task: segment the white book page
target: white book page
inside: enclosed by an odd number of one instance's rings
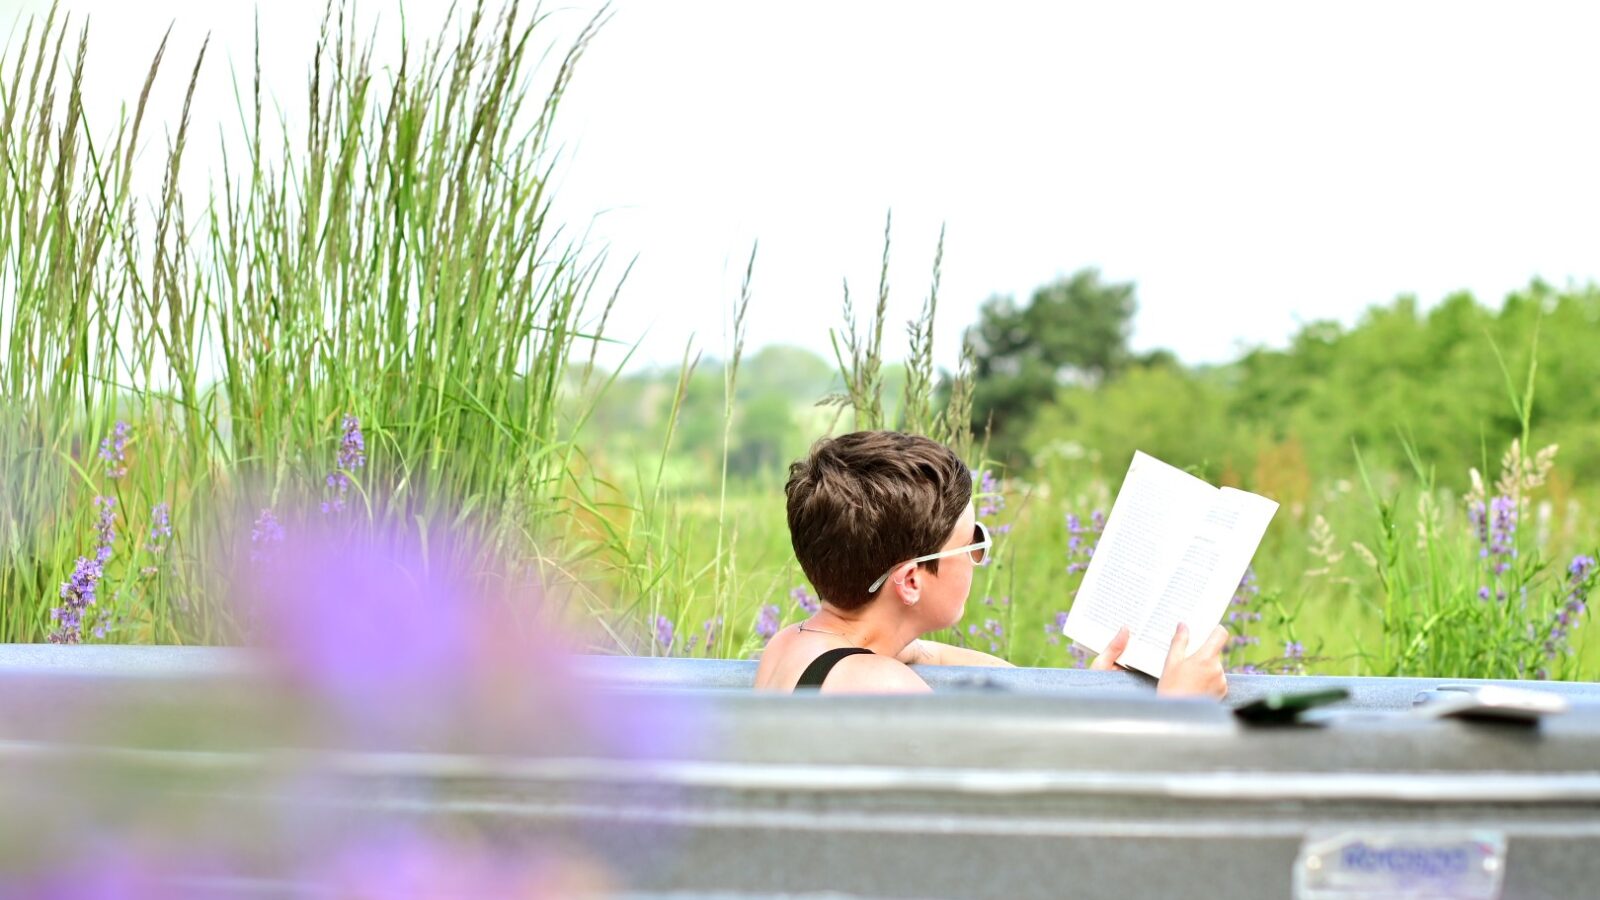
[[[1278,505],[1272,500],[1232,488],[1222,488],[1201,521],[1159,599],[1119,660],[1121,664],[1161,677],[1173,635],[1179,622],[1186,624],[1189,634],[1188,654],[1198,649],[1221,619]]]
[[[1100,652],[1123,625],[1138,635],[1151,608],[1167,584],[1183,552],[1216,498],[1217,489],[1197,478],[1141,452],[1136,452],[1074,601],[1063,630],[1067,637]]]
[[[1218,503],[1228,512],[1226,535],[1218,540],[1222,551],[1201,604],[1193,608],[1185,621],[1195,641],[1202,641],[1207,633],[1223,620],[1231,599],[1250,564],[1269,524],[1279,507],[1278,503],[1268,498],[1232,488],[1222,488]]]

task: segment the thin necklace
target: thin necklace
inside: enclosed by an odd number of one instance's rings
[[[838,632],[824,630],[813,627],[808,628],[804,622],[800,622],[797,627],[799,631],[805,632],[809,632],[841,637],[847,640],[853,640],[845,634]]]

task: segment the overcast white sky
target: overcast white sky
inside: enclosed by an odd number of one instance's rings
[[[751,241],[760,238],[750,343],[795,342],[825,353],[846,277],[863,301],[874,291],[884,212],[895,212],[892,315],[902,321],[921,307],[940,223],[948,226],[938,343],[940,363],[953,365],[960,333],[990,293],[1018,294],[1085,265],[1138,284],[1137,348],[1170,347],[1188,362],[1224,361],[1249,344],[1281,344],[1300,322],[1326,317],[1351,322],[1365,306],[1411,292],[1429,304],[1462,287],[1493,301],[1537,275],[1558,284],[1595,278],[1600,232],[1600,4],[1425,2],[789,3],[622,0],[579,70],[560,129],[568,151],[559,195],[567,220],[638,263],[613,320],[618,337],[643,338],[642,361],[676,361],[690,332],[715,356]],[[222,123],[232,114],[227,60],[248,72],[256,4],[231,0],[61,0],[65,11],[92,15],[90,100],[115,115],[115,101],[132,98],[162,31],[176,23],[160,108],[175,123],[186,71],[206,32],[214,38],[196,121]],[[267,87],[288,107],[301,105],[321,0],[278,0],[262,6]],[[410,0],[405,16],[419,39],[438,34],[446,0]],[[574,33],[597,3],[555,4],[551,38]],[[48,9],[48,0],[0,0],[0,32],[9,32],[17,14]],[[367,1],[357,18],[398,23],[397,5]]]

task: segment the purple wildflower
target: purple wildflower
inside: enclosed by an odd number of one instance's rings
[[[969,636],[976,637],[982,636],[989,643],[989,652],[997,652],[1005,641],[1005,628],[1002,622],[993,618],[986,618],[981,625],[969,625],[968,632]]]
[[[674,627],[672,621],[664,616],[657,616],[654,622],[656,641],[664,652],[670,653],[674,642]]]
[[[1068,615],[1067,611],[1056,612],[1053,622],[1046,622],[1043,626],[1047,642],[1052,645],[1057,645],[1061,643],[1064,626]]]
[[[1068,650],[1074,661],[1074,668],[1081,669],[1088,668],[1090,661],[1090,651],[1086,648],[1074,642],[1069,645]]]
[[[345,500],[351,484],[349,474],[365,466],[366,459],[364,438],[359,420],[355,415],[346,413],[342,421],[343,433],[334,471],[326,477],[326,485],[333,492],[332,499],[321,503],[324,514],[341,512],[345,507]]]
[[[96,560],[103,564],[111,558],[113,545],[116,537],[115,526],[115,498],[104,496],[96,496],[93,501],[99,512],[95,530],[99,541],[96,552]]]
[[[70,578],[61,585],[59,594],[64,604],[51,610],[51,618],[58,626],[47,638],[53,643],[77,643],[81,640],[84,615],[88,607],[95,605],[98,587],[104,573],[104,566],[112,557],[115,538],[115,499],[107,496],[96,496],[93,501],[99,512],[95,528],[98,542],[93,559],[79,557]],[[104,631],[102,622],[93,632],[96,636],[103,636]]]
[[[704,622],[702,627],[704,636],[704,649],[708,654],[712,651],[722,623],[722,617],[718,616],[713,619],[709,619]]]
[[[342,422],[344,433],[341,443],[338,461],[339,468],[348,471],[353,471],[363,467],[366,460],[364,438],[358,418],[352,414],[346,414]]]
[[[1300,642],[1292,641],[1285,642],[1284,656],[1287,660],[1298,660],[1304,658],[1304,646]]]
[[[979,505],[976,514],[978,518],[988,518],[996,515],[1005,508],[1005,499],[998,481],[990,470],[983,470],[979,475],[979,482],[976,493]]]
[[[1519,516],[1518,503],[1514,498],[1498,494],[1486,503],[1474,500],[1468,507],[1469,519],[1473,525],[1479,545],[1479,558],[1484,561],[1484,571],[1488,584],[1479,585],[1478,597],[1485,602],[1492,596],[1499,601],[1507,600],[1507,591],[1501,580],[1511,571],[1512,560],[1517,558],[1516,536]]]
[[[762,605],[755,629],[757,634],[765,640],[769,640],[776,634],[780,627],[780,621],[781,615],[779,606],[775,604]]]
[[[1104,516],[1097,510],[1092,514],[1090,527],[1085,527],[1081,518],[1073,513],[1066,514],[1066,524],[1068,532],[1067,555],[1069,562],[1066,573],[1074,574],[1086,571],[1105,524]]]
[[[806,587],[802,585],[791,589],[790,594],[791,599],[808,615],[813,615],[820,611],[821,603],[807,591]]]
[[[252,527],[251,538],[252,547],[250,558],[252,562],[260,562],[270,558],[273,546],[282,543],[285,538],[285,532],[270,508],[262,508]]]
[[[146,546],[151,552],[160,553],[164,548],[166,542],[171,536],[172,532],[170,524],[170,511],[167,503],[163,502],[155,505],[151,511],[151,519],[152,523],[149,541]]]
[[[158,557],[163,554],[172,534],[168,504],[164,502],[155,505],[151,511],[151,523],[150,536],[145,546],[147,552]],[[147,576],[156,574],[159,566],[152,564],[141,568],[141,574]]]
[[[1568,567],[1570,582],[1576,584],[1585,581],[1590,573],[1595,569],[1597,562],[1594,557],[1586,555],[1579,555],[1574,557]]]
[[[113,480],[123,477],[127,472],[125,449],[130,428],[124,421],[117,421],[114,426],[112,434],[102,440],[99,452],[100,458],[106,462],[106,476]]]
[[[58,644],[77,643],[81,640],[81,625],[83,615],[87,608],[95,604],[98,585],[103,573],[102,562],[79,556],[72,574],[61,586],[59,594],[64,603],[51,611],[51,619],[57,623],[57,628],[49,636],[49,642]]]
[[[1567,592],[1562,605],[1554,614],[1545,636],[1542,649],[1546,660],[1553,660],[1559,655],[1571,653],[1570,632],[1577,626],[1579,618],[1587,613],[1587,598],[1592,586],[1592,579],[1597,563],[1593,556],[1579,555],[1574,557],[1567,568],[1568,573]],[[1536,678],[1543,679],[1548,677],[1548,671],[1542,668],[1535,673]]]
[[[1253,568],[1249,566],[1230,600],[1226,619],[1233,633],[1223,651],[1224,658],[1236,659],[1233,655],[1237,650],[1258,646],[1261,641],[1260,637],[1249,633],[1249,626],[1263,620],[1263,614],[1255,605],[1259,599],[1260,589]],[[1258,671],[1257,667],[1238,663],[1230,669],[1235,672],[1242,672],[1248,669]]]

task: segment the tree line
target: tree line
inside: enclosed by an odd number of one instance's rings
[[[1570,477],[1600,476],[1600,288],[1558,288],[1536,280],[1493,309],[1467,293],[1452,294],[1428,309],[1410,295],[1368,308],[1353,325],[1320,320],[1304,325],[1283,348],[1254,348],[1228,364],[1189,366],[1164,349],[1135,354],[1129,347],[1138,306],[1135,283],[1106,281],[1095,269],[1084,269],[1041,286],[1026,299],[991,296],[965,334],[973,352],[972,425],[994,461],[1021,475],[1064,453],[1102,460],[1110,475],[1138,448],[1215,478],[1247,483],[1261,467],[1289,459],[1313,474],[1353,475],[1357,450],[1375,467],[1406,467],[1409,448],[1448,485],[1464,483],[1468,467],[1490,468],[1520,427],[1511,395],[1523,392],[1530,366],[1535,366],[1533,423],[1536,441],[1561,444],[1562,469]],[[637,372],[615,380],[586,426],[598,453],[656,453],[670,436],[670,455],[690,482],[721,456],[725,392],[720,363],[709,359],[691,367]],[[838,408],[817,402],[842,390],[842,378],[833,363],[801,348],[771,345],[745,359],[735,390],[729,474],[747,478],[779,470],[823,431],[841,427]],[[905,367],[885,365],[886,397],[897,397]]]

